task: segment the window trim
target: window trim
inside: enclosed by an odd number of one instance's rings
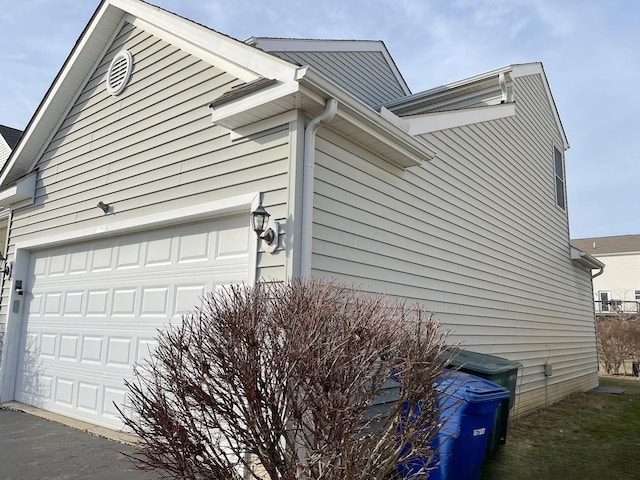
[[[567,210],[567,199],[566,176],[565,160],[563,151],[555,145],[553,147],[553,158],[554,180],[554,184],[555,200],[556,206],[566,212]],[[560,197],[559,185],[561,185],[562,192]],[[560,160],[560,173],[559,170],[558,160]]]
[[[596,309],[600,312],[608,312],[612,310],[611,307],[611,292],[608,290],[600,290],[597,292],[598,298],[598,303],[599,309]],[[602,294],[606,294],[607,299],[603,301]]]

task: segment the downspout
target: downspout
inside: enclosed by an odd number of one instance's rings
[[[600,267],[598,272],[594,274],[593,274],[591,278],[593,279],[603,274],[604,272],[604,267]]]
[[[303,169],[302,216],[301,255],[301,261],[300,276],[302,280],[308,280],[311,274],[311,259],[312,255],[311,246],[312,242],[313,198],[315,156],[315,145],[316,133],[323,123],[327,123],[331,121],[337,112],[338,102],[333,97],[326,102],[325,110],[318,116],[311,120],[305,129],[304,138]]]

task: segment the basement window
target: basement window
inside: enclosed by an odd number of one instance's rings
[[[554,147],[555,173],[555,180],[556,202],[557,206],[566,211],[565,183],[564,161],[563,156],[561,152],[558,148]]]
[[[131,75],[132,67],[132,55],[126,50],[122,50],[114,57],[107,72],[106,87],[107,90],[110,94],[115,96],[120,94],[124,90],[128,83]]]

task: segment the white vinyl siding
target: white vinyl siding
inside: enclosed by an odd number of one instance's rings
[[[610,299],[620,300],[624,302],[632,302],[639,299],[640,290],[637,288],[640,284],[640,253],[632,252],[627,253],[614,253],[597,255],[597,258],[606,265],[604,269],[603,274],[593,279],[594,291],[596,292],[605,291],[610,292]],[[624,303],[626,309],[631,309],[632,305],[628,303]]]
[[[6,159],[10,156],[12,150],[11,149],[7,143],[2,137],[0,134],[0,165],[4,163]]]
[[[11,243],[45,234],[102,224],[106,221],[96,205],[100,200],[113,205],[118,220],[258,191],[266,192],[264,203],[274,219],[287,218],[286,205],[289,161],[288,128],[284,127],[234,142],[230,140],[228,131],[211,124],[208,103],[238,81],[229,75],[127,24],[88,83],[40,159],[34,206],[19,210],[14,218]],[[134,60],[133,74],[127,90],[117,98],[109,95],[103,82],[112,57],[124,47],[131,52]]]
[[[554,181],[548,176],[551,146],[561,142],[539,77],[518,79],[517,117],[428,134],[422,138],[438,156],[430,163],[405,171],[397,170],[343,139],[321,130],[317,144],[312,274],[336,277],[372,292],[382,291],[420,303],[435,312],[451,332],[450,342],[462,342],[464,348],[503,356],[522,363],[518,391],[522,400],[519,412],[539,407],[566,394],[567,384],[582,387],[598,382],[590,273],[573,266],[569,257],[567,216],[548,200],[554,196]],[[553,364],[553,377],[544,377],[544,361]]]
[[[339,86],[343,88],[367,104],[372,106],[382,104],[403,97],[405,93],[381,52],[369,51],[343,51],[323,52],[315,51],[283,52],[273,51],[275,55],[301,65],[309,65]]]
[[[289,156],[289,129],[287,125],[232,142],[228,131],[211,123],[209,103],[232,86],[242,81],[126,23],[83,89],[38,161],[38,173],[34,205],[14,210],[8,254],[13,255],[16,243],[89,228],[101,229],[113,221],[125,221],[152,214],[256,192],[264,192],[263,204],[276,222],[288,218]],[[105,88],[106,73],[113,56],[123,49],[129,50],[133,57],[133,72],[128,87],[117,97],[110,95]],[[272,254],[257,253],[258,277],[281,279],[285,276],[285,256],[283,250]],[[0,332],[6,320],[9,282],[5,282],[0,310]],[[114,214],[107,217],[96,206],[99,200],[112,205]]]

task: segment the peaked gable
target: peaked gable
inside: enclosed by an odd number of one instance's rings
[[[280,83],[295,82],[296,66],[223,34],[163,9],[140,0],[102,0],[46,94],[24,132],[24,137],[13,152],[0,172],[0,185],[5,186],[11,184],[35,168],[35,164],[59,127],[69,110],[83,90],[93,71],[98,67],[97,63],[103,56],[126,22],[142,29],[211,64],[215,65],[244,81],[252,81],[262,76],[277,79]]]
[[[366,40],[332,40],[290,39],[259,37],[252,37],[245,42],[301,66],[310,66],[370,106],[376,106],[412,94],[383,42]]]
[[[568,149],[569,145],[542,63],[536,62],[524,64],[516,64],[507,66],[454,82],[410,95],[387,103],[383,106],[402,118],[440,112],[468,111],[479,110],[483,107],[491,107],[514,103],[514,80],[521,77],[540,75],[547,102],[559,135],[562,140],[562,146],[564,150]]]

